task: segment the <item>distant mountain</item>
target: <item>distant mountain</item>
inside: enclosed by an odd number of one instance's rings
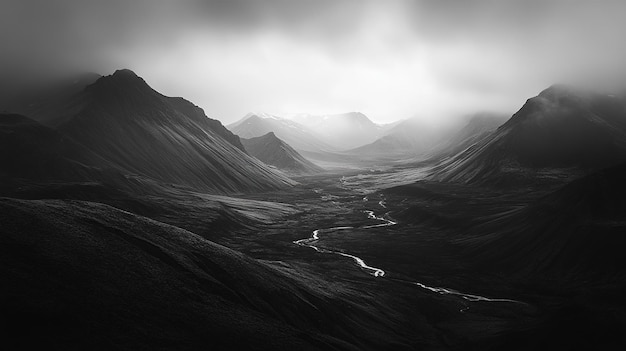
[[[508,119],[505,115],[483,112],[472,115],[464,127],[453,134],[435,147],[430,153],[435,157],[440,158],[453,156],[471,146],[485,137],[494,131]]]
[[[435,180],[471,183],[502,184],[514,184],[521,179],[536,179],[539,174],[543,177],[552,178],[551,170],[567,170],[566,173],[587,172],[616,164],[626,159],[626,105],[624,100],[615,96],[581,91],[563,86],[552,86],[531,99],[503,125],[475,144],[437,166],[431,175]]]
[[[227,126],[230,131],[242,138],[250,139],[262,136],[272,132],[279,138],[287,143],[295,149],[301,151],[324,152],[334,151],[335,148],[323,141],[308,128],[298,123],[291,120],[267,114],[254,114],[250,113],[239,121]]]
[[[384,136],[381,137],[369,144],[347,151],[352,154],[387,155],[410,154],[421,153],[426,151],[435,145],[439,140],[441,133],[439,130],[431,127],[417,119],[407,119],[396,124],[386,131]]]
[[[313,115],[303,114],[294,116],[293,120],[307,127],[315,133],[320,139],[329,144],[334,146],[339,150],[346,150],[355,148],[372,142],[381,136],[384,132],[385,128],[372,122],[368,117],[359,112],[350,112],[348,113],[329,115]]]
[[[160,181],[190,186],[203,191],[221,193],[235,193],[279,188],[295,184],[282,173],[271,168],[246,154],[239,138],[230,132],[218,121],[209,119],[200,108],[181,98],[172,98],[161,95],[148,86],[145,81],[128,70],[120,70],[109,76],[103,77],[60,104],[65,109],[53,111],[56,115],[50,116],[50,120],[64,120],[57,126],[59,132],[108,162],[123,173],[143,175]]]
[[[0,101],[0,111],[8,111],[12,113],[28,116],[29,118],[48,126],[57,126],[65,121],[65,111],[72,108],[75,103],[71,98],[85,89],[88,85],[92,84],[102,76],[95,73],[84,73],[43,83],[35,87],[25,88],[19,91],[12,92],[11,97],[5,101]]]
[[[249,139],[242,138],[241,141],[249,154],[269,165],[271,165],[289,173],[302,174],[310,174],[322,172],[322,168],[314,164],[302,156],[288,144],[278,138],[272,131],[263,136]]]

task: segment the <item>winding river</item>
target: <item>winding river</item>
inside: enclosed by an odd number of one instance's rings
[[[369,210],[365,210],[368,219],[382,221],[383,223],[372,225],[367,225],[358,227],[346,226],[334,227],[314,230],[311,236],[300,240],[293,241],[293,243],[304,247],[308,247],[320,253],[340,255],[352,259],[359,267],[375,277],[384,277],[386,272],[382,269],[368,265],[364,260],[357,256],[338,251],[321,248],[315,245],[320,239],[320,234],[333,232],[342,230],[361,229],[367,229],[392,226],[398,223],[388,218],[377,216],[374,211]],[[499,298],[491,298],[473,294],[463,293],[450,288],[438,287],[429,286],[420,282],[409,281],[397,279],[393,280],[411,284],[425,290],[440,294],[457,296],[471,302],[476,302],[480,301],[487,302],[501,302],[521,304],[527,304],[523,302],[511,299]],[[386,208],[385,202],[384,198],[377,203],[383,208]],[[367,201],[367,196],[362,200]]]

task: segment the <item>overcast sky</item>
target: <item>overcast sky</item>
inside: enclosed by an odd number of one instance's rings
[[[183,96],[205,109],[209,116],[230,124],[250,111],[264,111],[272,113],[330,113],[361,111],[377,122],[388,122],[413,116],[434,121],[479,110],[515,112],[525,101],[553,83],[618,83],[626,74],[626,1],[528,0],[446,0],[426,1],[306,0],[225,0],[221,1],[111,0],[0,0],[0,73],[5,81],[21,76],[59,72],[91,71],[108,75],[118,68],[131,68],[156,89],[166,95]]]

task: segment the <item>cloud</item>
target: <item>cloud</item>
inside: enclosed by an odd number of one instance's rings
[[[231,122],[251,110],[266,110],[272,112],[336,112],[358,109],[381,122],[417,115],[429,119],[486,109],[514,112],[527,99],[552,83],[573,81],[601,84],[623,80],[626,45],[621,37],[626,27],[621,15],[626,9],[623,1],[530,0],[526,1],[492,0],[385,1],[363,0],[318,0],[314,1],[268,0],[179,1],[159,0],[58,0],[0,0],[0,39],[4,48],[0,60],[0,73],[6,83],[29,75],[34,77],[77,71],[94,71],[107,74],[117,68],[128,67],[142,75],[157,89],[171,95],[183,95],[203,107],[210,115]]]

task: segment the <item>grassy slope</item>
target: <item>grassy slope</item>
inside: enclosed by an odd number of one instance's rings
[[[18,200],[5,198],[0,201],[3,225],[0,231],[3,323],[14,333],[6,336],[13,342],[51,344],[46,346],[71,345],[85,347],[158,349],[227,346],[231,348],[312,349],[343,344],[312,330],[308,332],[295,331],[293,325],[316,325],[325,318],[320,310],[327,293],[302,286],[284,274],[237,252],[205,240],[190,232],[96,203],[52,200]]]

